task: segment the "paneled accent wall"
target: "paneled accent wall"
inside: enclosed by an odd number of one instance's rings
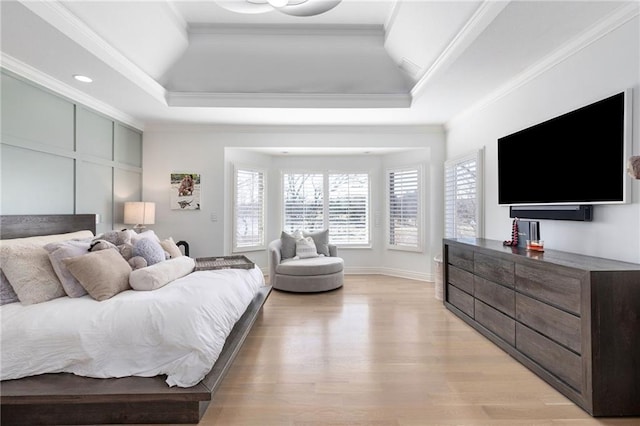
[[[1,70],[1,181],[0,214],[42,214],[95,213],[100,215],[97,233],[122,226],[124,202],[142,200],[142,133],[130,127],[54,93],[7,71]]]

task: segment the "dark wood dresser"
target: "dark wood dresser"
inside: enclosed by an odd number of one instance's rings
[[[531,252],[519,247],[504,247],[501,241],[482,239],[445,239],[443,243],[444,303],[447,308],[593,416],[640,416],[640,264],[630,263],[551,250]]]

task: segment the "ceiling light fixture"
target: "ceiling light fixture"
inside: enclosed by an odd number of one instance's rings
[[[93,81],[90,77],[82,75],[77,74],[72,77],[78,81],[85,83],[90,83]]]
[[[237,13],[252,14],[263,13],[275,10],[288,15],[295,16],[315,16],[326,12],[337,6],[342,0],[217,0],[216,3],[223,8]]]
[[[268,3],[275,8],[278,8],[286,6],[288,4],[288,0],[267,0]]]

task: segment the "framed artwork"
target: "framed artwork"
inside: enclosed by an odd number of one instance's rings
[[[200,174],[194,173],[171,173],[171,210],[200,210],[200,197],[201,191]]]

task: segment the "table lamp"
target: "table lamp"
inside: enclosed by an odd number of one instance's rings
[[[146,229],[145,225],[155,224],[155,202],[125,202],[124,209],[124,224],[134,224],[133,230],[138,233],[142,232]]]

